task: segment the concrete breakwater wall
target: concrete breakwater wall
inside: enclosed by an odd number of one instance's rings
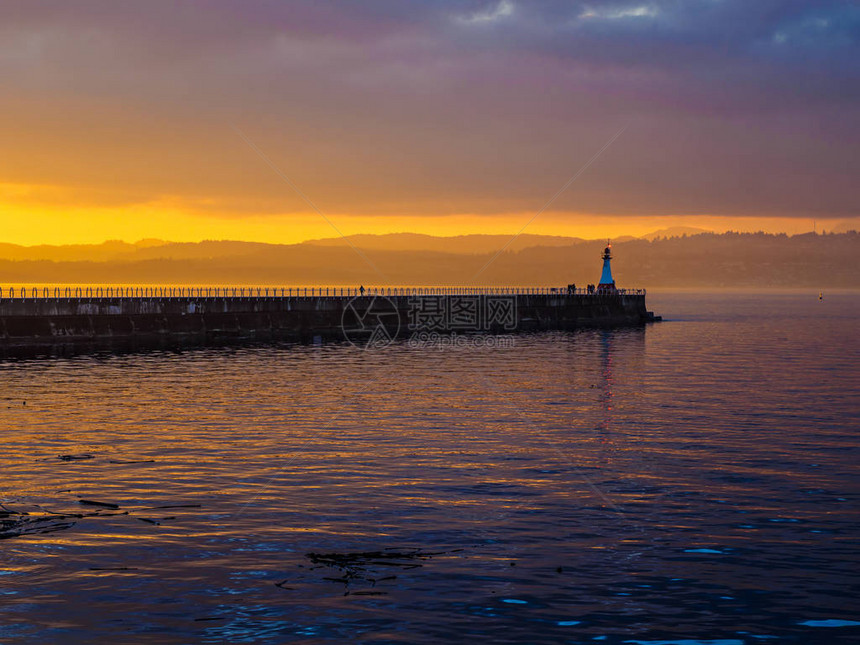
[[[347,340],[356,344],[405,337],[418,333],[511,333],[542,330],[570,330],[583,327],[637,325],[654,319],[646,310],[644,292],[628,293],[578,293],[434,294],[342,296],[160,297],[96,297],[0,298],[0,346],[11,347],[80,343],[133,341],[138,344],[158,340],[208,342],[236,340],[281,340],[305,342],[320,339]]]

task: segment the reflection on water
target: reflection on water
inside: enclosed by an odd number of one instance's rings
[[[857,298],[662,296],[649,304],[671,320],[645,329],[517,336],[513,348],[451,347],[429,351],[398,345],[367,353],[348,346],[242,348],[1,362],[4,457],[0,503],[0,641],[284,642],[309,641],[434,642],[473,638],[503,642],[639,642],[677,640],[753,643],[774,635],[781,642],[847,642],[859,635],[855,608],[858,528]]]
[[[618,343],[615,337],[619,335],[609,331],[602,331],[601,336],[602,347],[601,356],[600,403],[603,413],[597,425],[598,434],[606,446],[611,446],[611,425],[613,398],[613,342]],[[644,350],[644,330],[638,333],[621,336],[626,347],[635,342],[637,338],[641,338],[642,350]],[[633,370],[638,369],[633,366]]]

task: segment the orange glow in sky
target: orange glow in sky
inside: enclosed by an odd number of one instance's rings
[[[667,227],[690,226],[721,232],[728,230],[802,233],[812,230],[813,220],[796,218],[707,216],[619,216],[545,212],[533,220],[534,213],[525,212],[490,215],[465,214],[433,216],[419,215],[371,215],[340,213],[324,213],[325,217],[309,209],[292,213],[234,216],[193,211],[168,201],[126,206],[97,206],[68,203],[45,203],[40,187],[26,188],[5,185],[1,187],[0,219],[3,242],[25,245],[50,244],[88,244],[113,239],[131,242],[149,238],[183,242],[223,239],[291,244],[311,239],[330,238],[346,235],[410,232],[441,236],[472,234],[516,234],[526,225],[524,233],[556,235],[594,239],[627,235],[639,236]],[[845,220],[825,219],[815,223],[819,232],[838,225]],[[40,196],[31,202],[32,195]]]
[[[19,3],[5,11],[0,26],[0,241],[29,245],[85,243],[152,238],[173,241],[220,239],[290,243],[339,235],[308,202],[308,198],[342,233],[515,234],[552,201],[524,232],[590,238],[637,236],[668,227],[797,233],[856,227],[860,210],[856,186],[860,125],[849,23],[813,19],[800,12],[760,12],[761,27],[746,29],[749,8],[719,3],[692,14],[675,2],[648,13],[583,11],[579,3],[505,3],[506,10],[481,12],[445,3],[421,3],[408,11],[381,3],[262,3],[251,1],[202,6],[166,3],[108,3],[83,7],[62,3]]]

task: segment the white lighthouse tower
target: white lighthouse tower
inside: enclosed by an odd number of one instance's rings
[[[597,287],[598,291],[615,291],[616,289],[615,282],[612,275],[610,262],[611,260],[611,244],[609,240],[607,240],[607,245],[602,256],[603,262],[602,272],[600,281]]]

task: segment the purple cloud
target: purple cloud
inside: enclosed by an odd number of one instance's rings
[[[536,209],[625,122],[631,127],[556,207],[577,212],[651,214],[855,215],[858,210],[857,173],[860,8],[851,2],[743,1],[739,0],[578,2],[561,1],[411,2],[384,0],[355,3],[317,2],[24,2],[5,10],[0,32],[0,103],[8,116],[0,130],[9,146],[0,167],[0,182],[61,184],[90,188],[94,199],[142,201],[168,195],[223,204],[238,213],[288,210],[300,206],[232,134],[230,125],[239,125],[327,210],[341,212],[493,213]]]

